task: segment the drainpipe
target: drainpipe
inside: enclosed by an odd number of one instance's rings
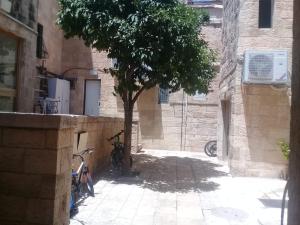
[[[182,96],[182,103],[181,101],[182,108],[181,123],[181,138],[180,151],[182,151],[183,143],[183,126],[184,120],[183,122],[184,114],[184,100],[185,94],[183,90],[181,91],[183,91]]]
[[[187,124],[188,110],[188,95],[186,95],[185,102],[185,124],[184,139],[184,145],[183,147],[185,152],[186,143],[186,139],[187,133],[186,134],[187,130]]]

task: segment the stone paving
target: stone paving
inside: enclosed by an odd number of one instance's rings
[[[280,225],[281,200],[285,181],[277,179],[250,178],[232,177],[228,172],[228,168],[220,163],[217,159],[212,159],[198,153],[148,150],[133,157],[136,169],[142,173],[136,177],[118,178],[113,176],[108,172],[102,174],[99,180],[95,185],[95,197],[86,199],[79,205],[79,213],[71,219],[70,225]]]

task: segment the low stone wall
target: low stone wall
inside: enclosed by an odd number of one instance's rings
[[[71,182],[72,155],[74,151],[75,138],[79,132],[86,131],[88,134],[87,147],[95,148],[93,155],[87,160],[93,174],[108,165],[111,148],[111,146],[106,139],[119,131],[123,126],[123,119],[103,117],[104,118],[93,118],[82,116],[44,115],[9,113],[0,113],[0,215],[0,224],[11,225],[23,225],[27,224],[44,225],[65,225],[69,224],[69,201]]]
[[[96,174],[100,172],[105,168],[110,165],[110,154],[112,149],[112,145],[107,141],[107,139],[124,129],[124,120],[120,118],[104,117],[95,117],[79,116],[75,116],[76,126],[74,133],[74,146],[77,142],[78,134],[85,132],[87,133],[87,143],[86,148],[93,148],[93,154],[85,156],[89,167],[92,174]],[[73,146],[73,152],[77,154],[80,150]],[[79,162],[76,160],[74,160],[75,166],[74,164],[75,169]]]
[[[73,134],[75,127],[74,118],[65,116],[48,116],[28,114],[14,114],[0,113],[0,203],[0,224],[10,225],[11,224],[43,224],[48,225],[57,224],[64,225],[69,223],[69,201],[71,181],[71,164],[73,140]]]

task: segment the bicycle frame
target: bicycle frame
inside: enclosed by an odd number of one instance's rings
[[[83,189],[82,184],[86,184],[89,189],[88,192],[90,196],[94,196],[94,192],[92,179],[89,173],[89,170],[87,164],[85,163],[83,155],[87,153],[92,153],[91,149],[88,149],[78,154],[73,154],[73,159],[76,157],[80,158],[81,162],[80,165],[76,171],[72,170],[72,187],[71,192],[70,211],[77,209],[76,208],[76,203],[78,200],[84,193]]]

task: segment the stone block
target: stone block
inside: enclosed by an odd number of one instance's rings
[[[57,153],[53,151],[41,151],[27,150],[24,159],[24,172],[26,173],[39,174],[54,175],[58,173],[60,168],[60,166],[57,162]]]
[[[61,130],[48,130],[46,133],[46,148],[49,149],[58,150],[56,149],[63,148],[73,146],[74,134],[74,129],[63,129]]]
[[[58,132],[60,131],[56,130],[47,130],[46,133],[46,142],[45,147],[48,149],[53,149],[57,150],[58,148]]]
[[[56,200],[54,204],[54,212],[53,225],[68,225],[70,216],[69,215],[69,211],[70,193],[69,195],[70,190],[68,189],[66,189],[64,194],[58,198]]]
[[[74,130],[72,129],[63,129],[65,130],[60,130],[58,134],[58,147],[60,148],[71,147],[73,146]]]
[[[4,173],[0,173],[1,177],[0,178],[0,188],[3,194],[22,197],[31,198],[29,197],[38,198],[46,198],[50,199],[54,198],[55,194],[55,176],[49,175],[42,175],[44,176],[38,175],[24,174],[12,173],[8,173],[2,172]]]
[[[51,225],[53,224],[54,214],[54,201],[52,200],[33,199],[29,199],[28,202],[27,207],[23,208],[22,211],[26,212],[26,221],[29,223]]]
[[[0,152],[0,171],[13,172],[22,172],[24,168],[24,158],[25,150],[21,148],[13,148],[1,147]]]
[[[25,219],[26,213],[27,201],[24,197],[20,197],[4,195],[1,192],[0,199],[0,203],[1,201],[0,208],[0,222],[2,225],[1,221],[5,220],[10,221],[20,222],[22,223]]]
[[[45,133],[43,130],[35,129],[20,129],[4,128],[2,137],[3,139],[3,145],[6,146],[14,147],[31,148],[43,148],[45,143]]]
[[[71,173],[72,160],[73,148],[69,147],[70,148],[63,148],[59,150],[57,158],[57,162],[59,169],[58,174],[64,173],[67,172]]]

